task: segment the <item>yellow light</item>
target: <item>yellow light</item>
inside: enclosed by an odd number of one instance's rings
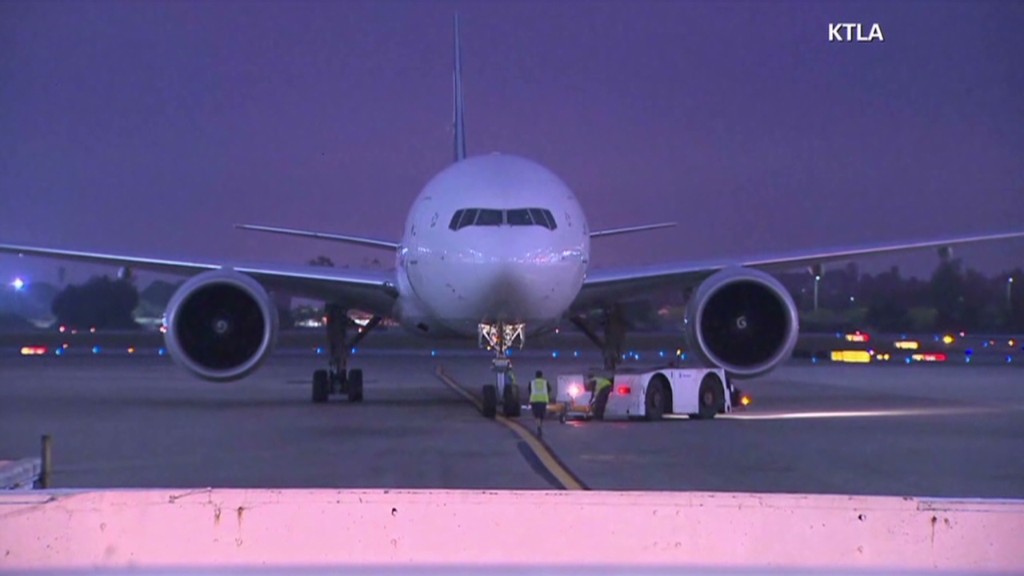
[[[1015,340],[1012,339],[1008,341],[1008,343],[1010,347],[1014,347],[1015,345]]]
[[[868,342],[870,339],[869,335],[858,332],[854,332],[856,333],[846,334],[845,337],[846,341],[851,342]]]
[[[868,351],[862,350],[835,350],[831,352],[831,360],[836,362],[857,363],[871,363],[871,355]]]
[[[907,350],[915,350],[919,349],[919,342],[915,341],[896,341],[894,346],[898,349]]]
[[[948,345],[953,343],[955,340],[953,336],[949,334],[948,334],[944,336],[943,336],[942,340],[944,344]]]
[[[46,347],[42,346],[23,346],[20,351],[22,356],[41,355],[46,354]]]
[[[748,406],[752,403],[752,399],[748,396],[744,395],[741,398],[740,402],[743,407]]]
[[[133,347],[129,347],[127,350],[128,353],[130,354],[134,354],[135,352],[135,348]]]

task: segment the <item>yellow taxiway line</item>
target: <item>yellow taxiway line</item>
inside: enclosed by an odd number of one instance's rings
[[[540,463],[555,479],[565,490],[587,490],[586,485],[569,470],[546,444],[537,438],[522,424],[515,420],[496,414],[494,420],[506,427],[518,436],[532,452]],[[438,366],[435,375],[451,389],[471,403],[482,413],[483,409],[482,402],[445,373],[442,367]]]

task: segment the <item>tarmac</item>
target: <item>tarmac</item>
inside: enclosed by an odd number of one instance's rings
[[[409,349],[359,353],[351,365],[365,370],[365,402],[355,405],[338,396],[325,405],[311,404],[310,377],[325,359],[308,350],[283,350],[247,379],[229,384],[201,382],[158,354],[0,357],[0,460],[37,455],[42,434],[53,437],[53,488],[166,487],[545,489],[560,487],[533,445],[507,425],[481,417],[475,406],[437,377],[437,366],[472,395],[492,377],[486,355]],[[660,422],[545,422],[545,446],[586,488],[608,490],[810,493],[944,497],[1024,498],[1024,371],[1017,365],[838,365],[795,360],[763,377],[737,383],[755,399],[747,409],[706,422],[675,418]],[[536,355],[515,360],[521,382],[539,367],[549,376],[585,370],[595,359]]]

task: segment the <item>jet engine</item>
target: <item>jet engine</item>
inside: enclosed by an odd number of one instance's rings
[[[768,372],[790,356],[798,336],[798,315],[794,302],[786,289],[775,279],[764,272],[747,268],[729,268],[714,274],[701,283],[688,302],[686,317],[686,333],[689,343],[706,363],[724,368],[733,377],[752,377]]]
[[[165,342],[171,356],[191,372],[201,378],[214,381],[229,381],[243,378],[257,368],[273,348],[278,328],[278,312],[263,287],[252,278],[232,270],[217,270],[202,273],[188,280],[175,292],[168,305],[165,322],[166,326]]]

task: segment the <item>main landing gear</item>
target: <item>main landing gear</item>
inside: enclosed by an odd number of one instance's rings
[[[347,310],[337,304],[329,304],[326,309],[326,326],[329,355],[328,368],[317,370],[313,373],[312,388],[312,402],[325,404],[331,395],[344,394],[350,402],[361,402],[363,398],[363,373],[361,369],[347,369],[347,361],[351,350],[372,330],[380,323],[382,317],[374,316],[364,327],[359,327],[356,333],[351,339],[347,339],[347,330],[356,324],[347,315]]]
[[[511,418],[521,416],[521,399],[519,386],[515,381],[511,363],[506,354],[510,347],[518,345],[521,349],[524,343],[525,323],[500,323],[490,324],[480,323],[478,327],[478,344],[482,347],[486,344],[487,348],[495,351],[495,356],[492,360],[492,369],[495,374],[495,384],[485,384],[482,389],[482,412],[485,417],[494,419],[500,402],[503,416]]]
[[[573,316],[569,320],[594,343],[602,352],[605,370],[614,372],[618,363],[622,358],[623,348],[627,330],[627,325],[623,313],[618,305],[612,305],[604,310],[604,318],[602,323],[604,335],[603,339],[583,316]]]

